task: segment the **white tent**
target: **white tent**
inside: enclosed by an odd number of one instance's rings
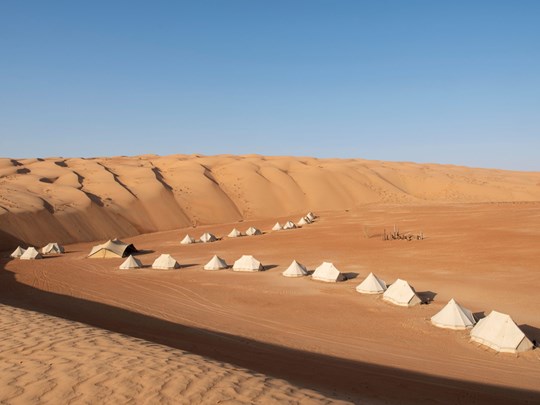
[[[152,267],[154,269],[176,269],[180,267],[177,261],[169,254],[162,254],[153,262]]]
[[[212,234],[207,232],[200,236],[200,238],[201,242],[206,243],[213,242],[217,240],[217,238]]]
[[[10,257],[15,258],[19,258],[24,254],[26,250],[24,249],[19,246],[11,253]]]
[[[215,270],[226,269],[228,266],[226,262],[221,258],[216,255],[215,254],[212,258],[204,267],[205,270]]]
[[[312,275],[312,279],[316,280],[328,282],[334,282],[343,281],[347,279],[332,263],[328,262],[324,262],[319,266],[317,267]]]
[[[254,272],[257,271],[261,271],[264,269],[261,263],[252,256],[250,255],[243,255],[240,259],[236,260],[233,266],[233,271],[250,271]]]
[[[183,239],[182,239],[180,243],[185,245],[188,244],[192,244],[196,242],[195,238],[192,237],[188,234],[187,233]]]
[[[283,226],[278,222],[276,222],[276,223],[272,228],[273,231],[278,231],[283,229]]]
[[[385,292],[387,288],[386,283],[371,272],[370,272],[368,276],[356,287],[356,291],[360,293],[367,294],[380,294]]]
[[[442,310],[435,315],[431,317],[432,324],[438,327],[459,330],[470,328],[472,328],[476,322],[472,313],[467,309],[462,307],[452,298]]]
[[[387,301],[399,306],[413,306],[421,303],[420,298],[416,294],[414,290],[405,280],[397,279],[394,283],[390,285],[383,295],[383,300]]]
[[[54,242],[55,243],[50,243],[46,245],[46,246],[42,248],[42,253],[45,254],[60,254],[64,253],[64,248],[60,245],[58,243]]]
[[[305,217],[303,217],[298,221],[297,225],[300,226],[306,225],[312,222],[310,221]]]
[[[283,229],[285,230],[289,229],[293,229],[297,227],[296,226],[292,221],[288,221],[284,224]]]
[[[246,230],[246,235],[251,236],[260,235],[263,233],[260,230],[254,227],[251,227]]]
[[[137,250],[133,244],[128,244],[121,241],[122,240],[114,239],[106,242],[100,245],[94,246],[87,258],[113,258],[124,257],[136,252]]]
[[[310,220],[311,221],[312,221],[317,217],[312,213],[314,212],[308,212],[308,214],[306,214],[306,218]]]
[[[20,257],[21,260],[26,260],[41,259],[43,258],[41,254],[33,247],[29,247]]]
[[[242,233],[238,230],[235,228],[228,234],[228,237],[235,238],[233,237],[238,237],[242,236]]]
[[[533,349],[533,344],[525,335],[521,330],[514,322],[510,316],[493,310],[488,316],[478,321],[476,325],[471,331],[471,340],[487,346],[499,352],[516,353]]]
[[[295,260],[293,260],[289,267],[284,271],[283,271],[282,275],[288,277],[300,277],[308,275],[308,273],[306,267],[299,263]]]
[[[136,258],[131,255],[119,266],[119,269],[127,269],[140,268],[142,267],[142,263]]]

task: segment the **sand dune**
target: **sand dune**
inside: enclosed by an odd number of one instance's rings
[[[371,203],[511,202],[540,200],[540,173],[525,173],[430,164],[396,163],[376,161],[279,157],[247,156],[196,156],[176,155],[163,157],[146,155],[134,157],[95,158],[0,159],[0,232],[0,249],[10,249],[21,240],[29,244],[42,245],[52,240],[68,243],[122,237],[195,225],[230,222],[301,214],[307,210],[328,211],[351,209]]]
[[[198,404],[206,403],[235,404],[259,403],[270,404],[327,404],[336,402],[316,392],[221,362],[215,361],[183,351],[95,328],[79,323],[10,306],[0,305],[0,324],[3,334],[0,344],[2,367],[0,371],[0,404],[55,403],[123,403]]]

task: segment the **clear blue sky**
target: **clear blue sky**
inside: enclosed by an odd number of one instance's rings
[[[1,0],[0,5],[0,156],[17,157],[129,155],[147,153],[168,154],[177,153],[299,155],[448,163],[540,171],[540,1],[333,0],[203,1],[35,1]]]

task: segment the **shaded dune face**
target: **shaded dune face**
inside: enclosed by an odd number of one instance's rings
[[[540,200],[540,173],[514,172],[429,164],[395,163],[354,159],[329,159],[224,155],[211,157],[179,155],[161,157],[147,155],[138,157],[18,159],[0,159],[0,230],[7,235],[0,237],[0,250],[15,248],[14,240],[21,240],[28,244],[41,245],[53,240],[69,243],[129,236],[144,233],[174,229],[192,225],[234,222],[243,219],[260,219],[304,213],[309,210],[326,211],[350,209],[372,203],[508,202]]]

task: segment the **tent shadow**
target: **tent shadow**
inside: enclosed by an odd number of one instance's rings
[[[534,327],[530,325],[526,324],[521,324],[523,325],[519,325],[519,327],[523,332],[531,341],[540,342],[540,328]]]
[[[149,249],[141,249],[134,253],[131,253],[136,256],[145,255],[155,253],[155,250]]]
[[[421,292],[416,292],[416,293],[421,300],[423,304],[428,304],[434,301],[435,296],[436,298],[437,293],[430,291],[423,291]]]
[[[475,320],[478,321],[486,317],[485,311],[480,311],[472,314]]]
[[[358,277],[359,273],[353,272],[349,272],[345,273],[341,273],[345,276],[345,281],[354,279]]]
[[[275,264],[271,264],[269,265],[264,265],[263,267],[264,271],[267,271],[277,267],[279,266]]]
[[[197,266],[201,266],[201,264],[197,263],[189,263],[185,264],[180,264],[180,268],[188,268]]]

